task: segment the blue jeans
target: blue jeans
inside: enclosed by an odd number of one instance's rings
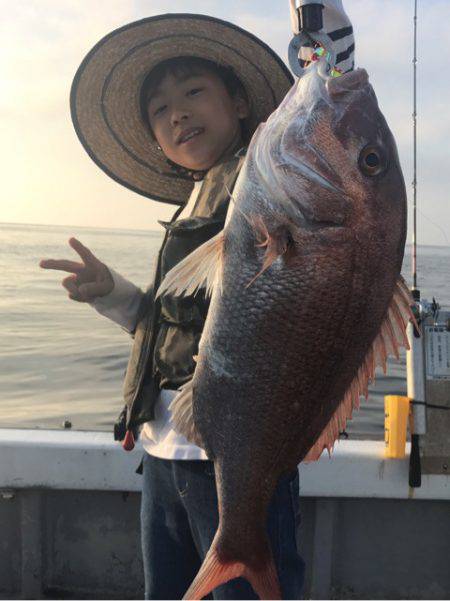
[[[141,527],[146,599],[181,599],[196,575],[213,539],[218,526],[218,506],[213,463],[209,461],[193,460],[169,460],[156,458],[146,453],[143,462],[143,486],[141,510]],[[304,563],[297,551],[296,536],[300,520],[299,503],[299,480],[297,471],[280,480],[269,509],[268,532],[279,577],[283,599],[300,599],[304,580]],[[216,588],[208,599],[258,599],[249,583],[241,577]]]

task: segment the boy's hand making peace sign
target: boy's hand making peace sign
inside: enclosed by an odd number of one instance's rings
[[[106,265],[100,261],[91,251],[78,240],[74,238],[69,238],[69,244],[78,254],[82,260],[82,262],[60,259],[61,260],[49,259],[41,260],[39,264],[41,268],[64,271],[73,274],[61,280],[62,285],[69,293],[68,297],[75,301],[88,303],[93,302],[95,298],[108,295],[114,289],[114,281]]]

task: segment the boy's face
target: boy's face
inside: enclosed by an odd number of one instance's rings
[[[148,106],[148,113],[150,124],[157,141],[168,159],[186,168],[194,170],[207,170],[218,161],[225,151],[239,141],[241,134],[239,119],[247,117],[249,113],[247,102],[240,97],[232,98],[221,79],[213,73],[205,72],[203,74],[184,77],[176,77],[171,74],[167,75],[149,99]]]

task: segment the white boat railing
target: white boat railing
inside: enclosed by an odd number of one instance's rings
[[[57,489],[127,491],[140,491],[141,479],[135,472],[143,453],[139,443],[132,452],[125,452],[119,443],[115,442],[110,434],[105,432],[83,431],[0,429],[0,489],[42,488]],[[423,475],[421,488],[410,489],[408,483],[409,443],[405,459],[387,459],[384,455],[384,441],[361,441],[341,440],[336,443],[331,459],[325,451],[318,462],[300,465],[301,487],[301,496],[311,497],[339,497],[417,499],[450,500],[450,476],[440,475]]]

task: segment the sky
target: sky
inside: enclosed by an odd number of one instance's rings
[[[30,223],[135,229],[160,229],[156,220],[170,218],[174,207],[151,201],[117,184],[95,165],[82,148],[72,126],[69,109],[69,92],[73,77],[82,59],[97,41],[112,30],[135,20],[166,12],[202,13],[228,20],[250,31],[265,41],[287,62],[287,45],[291,36],[288,0],[235,0],[227,1],[205,0],[163,1],[141,0],[0,0],[2,51],[0,55],[0,96],[2,191],[0,199],[0,222]],[[450,53],[450,0],[419,0],[418,127],[418,243],[432,245],[450,245],[450,205],[447,192],[450,188],[450,72],[448,64]],[[412,82],[413,0],[344,0],[344,5],[354,27],[356,40],[356,63],[367,70],[385,116],[396,138],[411,205],[412,201]]]

